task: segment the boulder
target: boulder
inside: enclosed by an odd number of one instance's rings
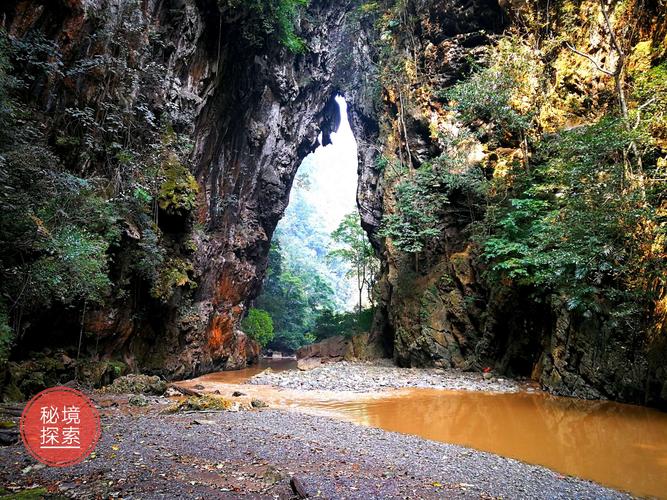
[[[334,336],[317,343],[307,345],[299,349],[296,354],[297,360],[301,360],[311,358],[321,358],[327,361],[337,361],[343,359],[351,350],[351,341],[343,336]]]
[[[158,376],[153,376],[137,374],[130,374],[125,376],[117,378],[112,384],[103,388],[105,392],[121,394],[129,393],[134,394],[150,394],[161,395],[165,393],[167,389],[167,382],[162,379]]]
[[[297,359],[297,368],[302,371],[307,371],[321,366],[323,362],[321,358],[307,358],[303,359]]]

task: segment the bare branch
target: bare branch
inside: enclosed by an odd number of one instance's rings
[[[635,125],[633,126],[633,130],[637,129],[640,123],[641,117],[641,110],[651,104],[655,101],[655,98],[652,98],[647,101],[641,105],[637,107],[637,117]]]
[[[615,33],[612,26],[610,19],[604,4],[604,0],[600,0],[600,5],[610,36],[615,49],[621,57],[624,57],[624,53],[621,48]]]
[[[615,76],[615,73],[608,70],[604,68],[590,55],[585,53],[578,50],[574,47],[568,42],[565,43],[568,49],[581,56],[584,57],[594,64],[595,67],[600,71],[610,76]]]
[[[638,106],[637,110],[641,110],[653,103],[656,99],[655,97],[654,97],[643,103],[642,105]]]

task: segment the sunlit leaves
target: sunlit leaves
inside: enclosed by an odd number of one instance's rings
[[[644,230],[657,217],[650,200],[644,200],[638,191],[632,188],[625,177],[624,156],[632,140],[638,138],[617,120],[604,119],[593,125],[581,127],[545,139],[536,153],[537,162],[531,174],[520,175],[517,184],[524,186],[519,195],[498,211],[490,212],[486,222],[493,225],[492,234],[481,238],[485,258],[491,263],[489,275],[493,280],[532,287],[542,293],[560,293],[568,297],[567,306],[572,309],[597,310],[601,299],[619,303],[634,301],[633,312],[639,307],[647,290],[645,286],[637,286],[637,277],[660,271],[659,262],[648,263],[642,253],[648,239],[653,237]],[[655,271],[649,271],[647,265],[655,266]]]
[[[380,235],[391,238],[393,244],[401,251],[416,254],[420,253],[433,241],[440,237],[442,233],[445,212],[450,203],[451,193],[458,193],[473,198],[477,198],[485,193],[487,182],[478,166],[468,164],[462,151],[455,151],[446,153],[435,159],[432,164],[424,164],[411,176],[398,183],[395,189],[396,206],[394,213],[386,214],[383,219]]]

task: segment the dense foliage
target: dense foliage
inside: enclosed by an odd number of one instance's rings
[[[264,348],[274,337],[274,329],[272,319],[268,312],[260,309],[251,308],[241,324],[242,330],[253,339],[257,341]]]
[[[267,311],[273,320],[275,336],[268,347],[279,351],[291,352],[308,343],[333,335],[343,334],[348,335],[358,332],[368,321],[359,317],[357,313],[348,311],[353,307],[356,291],[362,294],[364,289],[370,294],[377,264],[372,250],[356,213],[348,215],[333,234],[327,234],[324,228],[326,224],[316,209],[303,194],[310,188],[309,176],[313,167],[306,161],[302,166],[291,195],[291,200],[284,217],[276,231],[270,252],[267,274],[262,292],[256,301],[255,306]]]
[[[385,215],[380,234],[391,239],[392,243],[400,250],[407,253],[415,254],[416,263],[418,255],[441,237],[444,229],[444,215],[450,208],[452,196],[457,195],[464,197],[470,204],[468,216],[474,217],[473,202],[477,202],[484,195],[487,183],[480,166],[467,164],[463,153],[465,146],[464,142],[450,140],[450,147],[447,151],[429,163],[424,163],[411,175],[400,181],[394,189],[396,204],[395,212]]]
[[[349,336],[369,330],[373,312],[371,308],[355,311],[342,310],[335,305],[333,290],[327,285],[326,278],[307,268],[291,267],[289,254],[283,250],[279,239],[272,244],[269,259],[269,266],[262,293],[256,301],[256,306],[266,311],[272,320],[275,334],[268,347],[272,349],[290,353],[304,345],[336,335]]]
[[[612,110],[592,123],[547,135],[540,134],[533,119],[540,111],[541,100],[536,96],[522,105],[517,96],[525,94],[526,81],[539,80],[539,67],[523,67],[519,73],[497,61],[510,60],[499,56],[507,46],[521,46],[520,37],[500,43],[493,54],[491,66],[480,69],[445,93],[462,121],[483,140],[520,148],[527,147],[525,133],[532,136],[530,169],[525,149],[523,161],[513,161],[505,171],[497,171],[489,185],[485,220],[477,226],[477,238],[489,267],[487,278],[497,286],[513,286],[529,290],[537,300],[552,295],[564,298],[568,306],[585,314],[604,313],[629,331],[642,327],[644,317],[664,286],[665,273],[664,246],[665,221],[660,208],[664,201],[664,188],[656,145],[662,114],[657,112],[642,121],[637,114],[631,122]],[[637,75],[635,88],[636,106],[650,106],[665,99],[667,88],[660,78],[662,65]]]
[[[235,12],[242,11],[246,17],[243,27],[243,36],[250,43],[254,45],[263,45],[266,41],[267,37],[276,38],[290,51],[298,53],[303,52],[306,48],[304,41],[296,34],[295,26],[300,10],[309,4],[309,0],[219,0],[221,7],[230,9]]]
[[[312,330],[312,334],[317,342],[335,336],[339,336],[350,337],[356,334],[370,331],[374,312],[374,308],[367,308],[360,312],[356,311],[348,311],[338,312],[327,309],[323,310],[317,318]]]
[[[332,297],[334,292],[324,279],[317,273],[313,273],[311,269],[294,267],[279,242],[273,242],[269,256],[269,266],[262,293],[256,301],[256,306],[267,311],[270,315],[274,324],[275,336],[269,347],[276,350],[291,352],[314,340],[311,331],[319,310],[328,307],[333,307]]]
[[[607,306],[623,304],[616,314],[634,311],[646,302],[647,289],[644,285],[664,278],[660,253],[645,253],[656,235],[658,216],[653,195],[644,200],[641,190],[628,188],[624,178],[623,151],[628,149],[633,140],[642,140],[629,133],[619,119],[603,119],[595,124],[564,132],[541,142],[538,151],[538,161],[530,175],[517,175],[521,187],[514,191],[516,195],[486,219],[492,227],[492,233],[482,239],[484,255],[491,263],[491,277],[496,280],[510,280],[522,285],[535,287],[542,292],[549,291],[565,295],[571,308],[579,307],[597,310],[602,306],[600,300],[605,298]]]
[[[176,289],[193,289],[191,254],[193,247],[181,240],[198,188],[186,162],[192,145],[185,134],[175,133],[173,123],[183,118],[166,111],[158,115],[154,110],[166,72],[159,64],[142,65],[137,62],[162,42],[156,32],[149,37],[153,46],[145,44],[134,23],[117,23],[95,12],[97,47],[109,47],[104,55],[92,51],[65,69],[59,47],[35,31],[18,40],[0,33],[0,323],[0,359],[5,359],[13,337],[22,336],[28,326],[53,309],[72,308],[71,323],[84,321],[76,317],[95,306],[126,299],[130,293],[169,303]],[[39,112],[40,104],[36,99],[46,80],[55,93],[63,79],[75,78],[94,87],[101,74],[108,82],[93,99],[64,100],[64,111],[47,116]],[[130,2],[123,4],[123,15],[132,16],[138,6]],[[162,222],[166,222],[171,235],[164,231]],[[133,90],[139,85],[144,90],[138,94]]]

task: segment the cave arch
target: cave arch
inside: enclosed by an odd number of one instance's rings
[[[379,130],[373,98],[366,87],[374,78],[373,48],[366,35],[351,31],[348,16],[354,3],[311,2],[306,15],[317,21],[302,25],[310,50],[303,54],[292,54],[280,47],[270,47],[265,54],[247,54],[244,65],[234,58],[221,60],[221,74],[232,74],[232,85],[218,86],[198,117],[195,158],[197,179],[202,189],[198,222],[206,228],[206,242],[196,255],[196,267],[201,277],[195,298],[195,307],[207,323],[201,330],[187,333],[201,349],[198,353],[200,372],[240,366],[246,353],[239,349],[245,342],[236,327],[250,302],[259,293],[266,268],[271,239],[288,203],[289,195],[298,167],[306,156],[322,144],[326,146],[341,120],[334,97],[339,94],[346,98],[350,124],[358,144],[358,170],[357,201],[364,229],[372,236],[380,225],[382,196],[378,172],[373,168]],[[241,51],[227,51],[237,57]]]

